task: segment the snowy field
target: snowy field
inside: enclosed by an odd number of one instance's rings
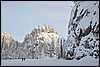
[[[80,60],[70,60],[56,59],[37,59],[39,60],[35,59],[27,59],[24,61],[20,60],[22,59],[16,60],[1,60],[1,66],[99,66],[99,57],[98,59],[94,59],[90,57],[86,57]]]

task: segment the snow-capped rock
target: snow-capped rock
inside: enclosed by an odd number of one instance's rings
[[[1,59],[14,59],[16,55],[17,45],[18,45],[18,41],[14,40],[14,39],[11,35],[7,34],[9,33],[1,32]]]
[[[56,30],[52,29],[54,28],[48,25],[46,27],[46,25],[44,26],[37,26],[37,27],[33,29],[31,33],[25,36],[24,41],[21,43],[16,40],[15,41],[13,37],[12,39],[12,36],[2,32],[1,35],[1,59],[19,59],[23,58],[30,59],[34,59],[49,58],[56,58],[56,59],[60,58],[64,56],[64,51],[63,47],[64,47],[63,45],[65,40],[64,39],[60,39],[60,38],[57,32],[54,31]]]
[[[36,29],[35,27],[33,31],[32,29],[32,32],[30,34],[26,35],[23,43],[24,45],[24,49],[30,52],[26,53],[26,58],[30,58],[28,56],[30,55],[28,53],[32,54],[31,55],[30,54],[31,58],[35,59],[33,58],[40,58],[38,59],[43,58],[58,58],[59,55],[60,57],[60,47],[59,40],[59,36],[52,27],[47,25],[48,26],[37,26]]]
[[[65,54],[66,59],[74,59],[74,58],[79,60],[80,59],[88,55],[89,56],[91,56],[97,58],[99,57],[99,1],[76,1],[74,7],[73,5],[72,11],[70,15],[70,19],[68,28],[68,32],[69,36],[66,42],[66,56]]]

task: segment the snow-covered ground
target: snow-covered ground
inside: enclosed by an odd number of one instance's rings
[[[16,60],[1,60],[1,66],[99,66],[99,58],[97,59],[95,59],[91,57],[88,56],[80,60],[74,60],[76,59],[72,60],[68,60],[58,59],[37,59],[39,60],[35,59],[27,59],[24,61],[20,60],[22,59]]]

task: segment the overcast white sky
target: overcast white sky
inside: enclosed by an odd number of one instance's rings
[[[25,35],[26,35],[32,31],[32,29],[33,29],[39,24],[43,25],[46,24],[54,27],[55,30],[59,33],[60,37],[62,37],[66,38],[67,36],[67,30],[68,30],[67,28],[70,17],[70,13],[72,8],[71,6],[73,5],[73,2],[69,1],[1,1],[1,31],[6,32],[11,35],[16,39],[19,40],[19,41],[24,39]]]

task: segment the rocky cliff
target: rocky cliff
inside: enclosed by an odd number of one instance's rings
[[[1,59],[13,59],[11,58],[15,59],[16,55],[17,51],[18,53],[17,49],[19,42],[12,37],[12,36],[7,33],[3,32],[1,32]]]
[[[26,57],[30,58],[34,58],[32,59],[37,58],[58,58],[59,55],[60,57],[60,49],[59,38],[59,34],[58,36],[57,31],[56,33],[54,29],[53,28],[53,27],[46,25],[48,26],[43,26],[45,25],[41,26],[38,26],[32,30],[32,32],[30,34],[26,35],[23,43],[25,46],[24,45],[25,50],[29,51],[26,55]],[[29,52],[31,57],[28,57],[29,53],[28,55]]]
[[[53,28],[54,27],[52,27],[48,25],[44,25],[42,26],[38,26],[32,30],[32,32],[26,35],[23,42],[21,43],[16,40],[14,40],[12,36],[6,33],[2,32],[1,33],[1,59],[19,59],[23,58],[30,59],[34,59],[49,58],[61,58],[62,54],[61,56],[61,48],[62,50],[61,45],[62,47],[63,43],[64,42],[60,43],[61,40],[64,41],[61,39],[60,38],[58,34]]]
[[[86,56],[90,56],[94,58],[98,58],[99,56],[99,1],[76,1],[73,7],[70,15],[70,19],[68,27],[68,34],[69,34],[68,38],[66,42],[66,52],[65,59],[76,59],[78,60]]]

